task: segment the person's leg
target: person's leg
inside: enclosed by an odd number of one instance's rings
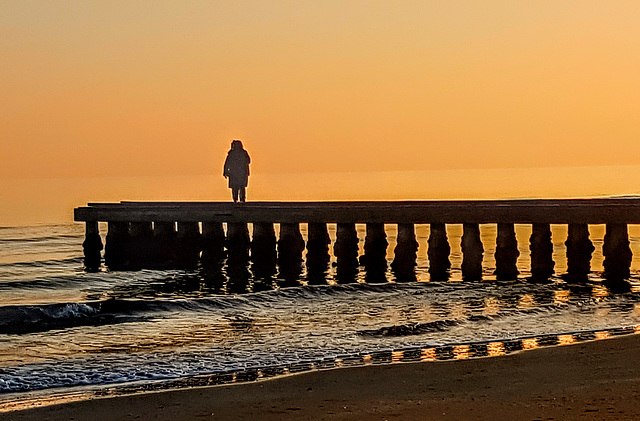
[[[245,202],[246,194],[246,189],[245,187],[241,187],[239,190],[239,198],[240,202]]]
[[[238,201],[238,197],[239,189],[234,187],[232,189],[232,195],[234,203]]]

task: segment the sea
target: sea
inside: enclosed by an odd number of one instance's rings
[[[277,272],[267,279],[256,279],[250,263],[241,279],[223,263],[217,271],[209,268],[112,271],[103,265],[97,272],[84,271],[82,249],[85,225],[71,221],[72,203],[67,214],[42,222],[41,208],[35,222],[26,211],[22,220],[17,209],[0,224],[0,411],[99,396],[247,381],[301,372],[371,364],[389,364],[416,361],[435,364],[439,360],[497,356],[541,346],[555,346],[640,332],[640,226],[629,226],[630,244],[633,254],[630,278],[614,287],[602,277],[604,225],[590,225],[590,237],[594,246],[589,277],[580,281],[566,279],[566,225],[551,225],[555,274],[545,283],[530,280],[529,225],[515,225],[519,251],[517,280],[497,281],[495,275],[496,224],[482,224],[480,230],[484,247],[483,278],[475,282],[462,279],[461,224],[447,225],[452,265],[448,279],[432,280],[427,257],[428,225],[415,225],[419,245],[414,280],[398,279],[389,266],[380,282],[370,282],[363,265],[349,283],[337,276],[334,256],[321,280],[308,278],[305,266],[295,279]],[[397,226],[385,225],[388,240],[387,261],[392,262]],[[366,227],[358,223],[359,249],[362,256]],[[336,224],[328,224],[330,238],[335,242]],[[106,223],[99,224],[104,243]],[[307,239],[306,224],[301,224],[302,237]]]

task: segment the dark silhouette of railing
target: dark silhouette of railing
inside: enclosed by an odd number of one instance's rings
[[[547,279],[555,272],[550,224],[568,224],[566,277],[578,280],[587,276],[594,248],[589,237],[588,224],[606,224],[603,250],[605,279],[623,280],[629,277],[632,256],[628,236],[628,224],[640,224],[640,199],[604,199],[446,201],[306,202],[253,202],[241,204],[210,202],[142,202],[94,203],[75,209],[75,221],[86,221],[86,238],[83,244],[86,270],[97,270],[102,262],[102,244],[97,222],[109,223],[103,262],[112,270],[147,268],[173,268],[214,267],[225,259],[229,270],[243,270],[250,258],[257,277],[269,277],[279,270],[281,279],[295,279],[301,274],[305,247],[308,277],[323,276],[330,261],[328,223],[337,223],[336,238],[333,249],[337,262],[337,278],[352,278],[361,264],[365,267],[368,281],[380,281],[387,267],[386,252],[388,245],[384,224],[398,224],[396,246],[391,267],[398,278],[412,279],[418,247],[415,234],[415,224],[430,224],[427,252],[431,279],[446,279],[450,266],[450,247],[445,224],[464,224],[461,245],[463,256],[461,268],[463,279],[482,279],[484,247],[480,235],[479,224],[497,224],[495,276],[499,281],[518,277],[517,259],[519,254],[514,224],[530,224],[531,277],[535,279]],[[364,254],[359,256],[356,223],[366,223]],[[306,245],[300,230],[300,223],[308,223]],[[249,234],[248,223],[253,225],[252,239]],[[274,227],[276,223],[280,225],[278,239]]]

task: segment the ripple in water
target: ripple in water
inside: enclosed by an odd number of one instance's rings
[[[250,262],[242,269],[152,270],[86,273],[81,270],[82,226],[64,225],[48,227],[0,230],[0,383],[0,393],[11,399],[36,390],[52,393],[59,388],[99,386],[137,382],[135,388],[172,387],[182,384],[247,380],[290,372],[350,365],[498,355],[529,347],[567,343],[621,331],[640,322],[638,261],[632,262],[632,276],[626,290],[616,291],[598,275],[602,268],[602,228],[591,227],[595,250],[592,262],[593,274],[583,283],[569,283],[560,276],[567,266],[563,257],[566,228],[553,226],[556,275],[545,283],[527,282],[529,260],[528,243],[529,227],[516,226],[520,248],[518,281],[498,282],[493,278],[495,226],[482,226],[481,232],[485,248],[483,281],[461,281],[460,226],[448,226],[452,266],[449,282],[431,282],[425,253],[428,226],[416,226],[419,249],[414,282],[397,282],[391,270],[384,272],[385,283],[370,283],[362,266],[351,283],[342,284],[332,263],[321,278],[308,276],[304,267],[296,278],[280,276],[277,272],[265,277],[256,277]],[[387,225],[389,263],[393,258],[395,228]],[[631,229],[632,250],[638,253],[638,233]],[[360,255],[363,247],[363,227],[359,225]],[[329,235],[335,240],[335,225]]]

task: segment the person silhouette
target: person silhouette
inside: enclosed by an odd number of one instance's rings
[[[248,153],[243,147],[241,140],[233,140],[231,143],[231,148],[228,152],[224,165],[223,176],[229,180],[228,185],[231,189],[234,203],[239,202],[245,202],[246,196],[246,189],[248,182],[250,158]]]

